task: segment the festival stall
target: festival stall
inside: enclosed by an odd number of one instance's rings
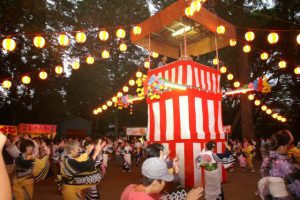
[[[26,134],[32,136],[32,137],[45,136],[49,137],[54,138],[56,134],[56,125],[36,124],[30,124],[22,123],[18,125],[18,133],[21,134]]]
[[[17,135],[18,131],[17,133],[17,126],[7,125],[0,125],[0,133],[7,135],[9,134],[13,135]]]

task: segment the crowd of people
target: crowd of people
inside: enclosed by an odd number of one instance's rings
[[[235,160],[244,172],[255,173],[253,161],[261,155],[262,161],[260,172],[263,177],[259,180],[257,194],[263,199],[300,199],[300,145],[296,143],[291,133],[287,129],[275,133],[269,138],[258,141],[252,139],[234,140],[230,139],[226,144],[226,149],[224,153],[220,154],[215,153],[216,145],[214,141],[207,142],[204,150],[200,152],[195,162],[198,167],[204,169],[198,173],[204,173],[205,181],[202,187],[193,188],[189,192],[181,183],[179,175],[179,157],[169,158],[169,152],[162,144],[156,143],[148,144],[145,138],[134,138],[129,141],[121,137],[113,139],[107,137],[95,139],[88,137],[82,139],[72,138],[51,139],[44,137],[32,138],[26,135],[22,136],[12,135],[5,136],[0,133],[0,149],[2,153],[0,159],[0,180],[3,191],[0,199],[14,199],[18,200],[33,199],[34,182],[39,182],[51,174],[56,176],[57,187],[64,200],[91,199],[100,199],[101,195],[97,187],[103,177],[107,175],[107,169],[109,165],[109,160],[114,157],[121,165],[120,172],[131,173],[133,159],[136,166],[141,166],[142,181],[139,185],[131,184],[125,188],[120,198],[124,200],[144,199],[148,200],[161,199],[196,200],[203,195],[208,200],[224,199],[224,194],[221,182],[220,171],[224,166],[228,170],[232,170]]]

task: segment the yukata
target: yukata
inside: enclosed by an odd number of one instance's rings
[[[246,161],[247,165],[250,170],[254,170],[253,162],[254,154],[253,156],[254,149],[252,145],[249,145],[248,147],[242,150],[246,157]]]
[[[126,171],[130,171],[131,169],[131,154],[132,148],[130,146],[126,146],[124,147],[123,147],[121,151],[121,155],[123,156],[123,169],[124,173]]]
[[[198,168],[202,167],[204,168],[205,190],[205,200],[222,200],[221,177],[221,169],[222,165],[217,158],[216,154],[215,154],[211,151],[203,151],[196,159],[196,164]]]
[[[299,170],[297,170],[291,159],[286,155],[279,154],[275,151],[270,151],[269,156],[264,159],[260,171],[263,178],[258,182],[259,194],[263,200],[267,199],[280,200],[293,200],[300,199],[300,177]]]
[[[21,154],[17,157],[15,162],[16,166],[16,171],[15,176],[13,180],[13,186],[12,188],[15,199],[16,200],[22,200],[29,199],[29,200],[33,199],[34,183],[34,181],[39,181],[43,180],[46,176],[49,170],[49,156],[45,156],[41,159],[35,158],[33,160],[32,156],[25,156],[24,154],[20,153]]]
[[[108,167],[108,155],[112,153],[113,153],[113,147],[110,145],[108,145],[104,147],[103,152],[103,163],[106,168]]]
[[[85,192],[93,188],[99,183],[101,179],[101,175],[100,171],[96,169],[95,165],[95,161],[94,161],[85,153],[80,156],[80,157],[75,159],[70,157],[66,156],[61,166],[61,177],[58,178],[62,185],[62,195],[64,200],[71,200],[84,199],[84,197],[87,199],[99,199],[99,196],[93,197],[86,196]]]
[[[135,145],[135,155],[136,165],[139,166],[141,160],[142,152],[142,143],[140,142],[136,142]]]

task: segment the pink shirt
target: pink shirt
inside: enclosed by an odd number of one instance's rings
[[[147,194],[143,192],[135,192],[133,187],[136,185],[131,184],[126,187],[122,193],[120,200],[155,200]]]

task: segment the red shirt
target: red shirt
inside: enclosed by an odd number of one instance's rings
[[[132,184],[126,187],[122,193],[120,200],[154,200],[153,198],[144,192],[137,192],[134,190],[134,186],[137,186]]]

